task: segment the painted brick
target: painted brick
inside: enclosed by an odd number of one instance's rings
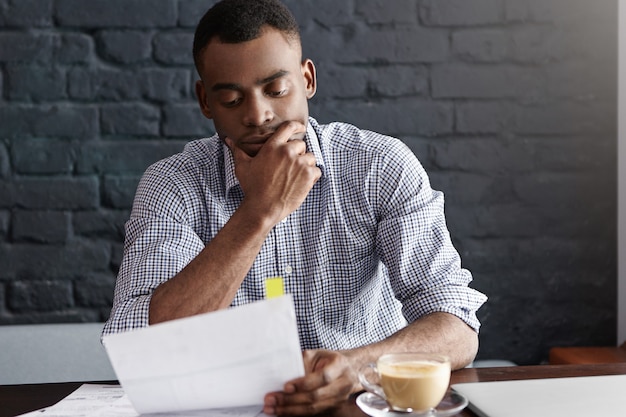
[[[614,82],[616,75],[615,71],[617,65],[610,67],[599,67],[592,62],[584,60],[570,63],[555,64],[550,66],[544,70],[546,82],[546,95],[558,99],[570,99],[578,101],[586,100],[607,99],[612,100],[616,100],[616,92]]]
[[[23,32],[18,32],[0,31],[0,45],[3,45],[0,49],[0,62],[27,62],[32,63],[36,62],[43,63],[49,63],[52,57],[54,38],[43,34],[39,34]]]
[[[0,137],[11,138],[34,137],[51,137],[84,139],[94,137],[97,130],[97,112],[94,108],[69,104],[55,104],[53,105],[32,106],[26,105],[0,106],[0,120],[4,120],[0,125]]]
[[[501,184],[497,179],[487,174],[479,174],[448,171],[431,171],[429,174],[433,188],[444,192],[447,205],[482,205],[495,200],[502,202],[507,202],[512,200],[509,189]]]
[[[57,37],[57,42],[55,42],[55,49],[54,56],[55,60],[61,64],[86,64],[92,61],[95,55],[95,49],[92,37],[88,35],[79,33],[65,33]]]
[[[607,171],[612,171],[616,170],[615,147],[615,134],[605,134],[603,135],[594,135],[594,146],[590,147],[586,137],[561,137],[557,136],[552,138],[525,138],[524,140],[533,150],[534,163],[535,169],[541,172],[548,171],[580,171],[591,170],[596,173]],[[613,178],[611,174],[602,182],[606,185],[608,177]]]
[[[103,206],[118,209],[131,209],[136,189],[140,179],[140,176],[130,176],[108,175],[104,177],[103,184]]]
[[[408,146],[418,159],[421,164],[426,170],[428,172],[435,169],[433,154],[432,150],[434,141],[430,138],[412,137],[414,136],[402,137],[401,135],[400,139]]]
[[[456,104],[455,112],[456,120],[456,126],[455,130],[460,133],[475,134],[484,134],[504,132],[510,131],[514,118],[514,107],[509,103],[503,103],[497,99],[490,101],[465,101]]]
[[[19,324],[55,323],[91,322],[101,322],[104,320],[100,309],[95,309],[77,308],[73,307],[62,310],[46,311],[27,311],[9,314],[4,316],[0,315],[0,324],[4,325]]]
[[[460,140],[439,141],[433,148],[434,158],[438,167],[445,170],[462,171],[480,173],[480,172],[496,174],[501,173],[512,173],[533,171],[534,165],[533,154],[523,142],[515,140],[504,140],[500,138],[490,138],[479,137],[475,138],[464,138]]]
[[[74,210],[98,208],[99,202],[99,186],[97,178],[93,177],[70,177],[30,178],[24,177],[19,179],[14,180],[15,194],[15,204],[19,207],[31,209]]]
[[[0,27],[24,27],[28,28],[37,27],[49,27],[53,25],[52,16],[52,0],[0,0]]]
[[[317,109],[320,121],[341,120],[352,123],[364,129],[368,129],[395,136],[406,134],[410,132],[428,136],[452,132],[453,118],[451,109],[447,104],[429,102],[425,101],[421,102],[405,99],[398,99],[391,101],[385,101],[365,102],[361,101],[347,102],[337,105],[333,103],[322,103]],[[316,112],[312,112],[313,117],[317,117]]]
[[[291,11],[305,33],[312,34],[322,28],[339,25],[349,25],[355,21],[354,11],[356,0],[347,0],[339,2],[332,0],[318,0],[312,1],[290,0],[285,0],[284,3]]]
[[[6,310],[6,301],[5,292],[6,294],[5,285],[7,285],[1,282],[0,283],[0,323],[1,321],[2,315],[5,314]]]
[[[152,53],[151,45],[152,39],[152,33],[150,32],[135,30],[104,30],[98,34],[97,38],[101,47],[101,52],[104,58],[112,62],[126,64],[135,63],[150,60]]]
[[[545,83],[541,69],[512,66],[478,66],[450,64],[434,66],[431,71],[432,93],[434,98],[517,98],[534,99],[544,96]]]
[[[452,51],[453,55],[463,61],[470,62],[493,63],[501,62],[508,59],[511,53],[512,44],[508,31],[503,29],[484,29],[457,30],[452,33]]]
[[[403,23],[412,23],[417,21],[418,15],[417,2],[413,0],[360,0],[355,3],[356,9],[356,15],[363,18],[367,23],[376,24]]]
[[[420,63],[442,62],[449,57],[449,46],[448,35],[446,31],[399,27],[395,30],[375,30],[367,31],[350,40],[343,48],[335,49],[338,54],[336,61],[344,63],[361,62]]]
[[[71,70],[68,74],[68,88],[70,97],[74,99],[83,100],[119,100],[138,99],[142,97],[140,82],[140,76],[135,72],[116,69],[101,69],[97,70],[82,68],[78,68]]]
[[[70,223],[69,214],[65,212],[55,211],[31,211],[17,210],[13,215],[12,237],[14,242],[18,242],[29,241],[43,243],[62,243],[66,242],[69,236],[69,227]]]
[[[14,65],[9,65],[6,69],[5,91],[8,99],[18,101],[42,101],[61,100],[66,98],[65,77],[65,73],[61,68],[46,66]]]
[[[193,33],[188,32],[182,33],[169,33],[165,32],[156,34],[153,41],[155,61],[168,65],[193,65],[194,63],[191,45],[193,42]]]
[[[475,0],[471,1],[461,0],[425,0],[420,3],[420,16],[424,24],[428,26],[464,26],[494,24],[502,23],[504,20],[504,7],[502,0]]]
[[[517,133],[525,135],[537,134],[542,135],[567,134],[573,135],[585,132],[590,133],[613,132],[616,115],[616,110],[613,104],[597,102],[593,104],[582,102],[571,102],[570,101],[536,105],[522,105],[516,106],[513,127]]]
[[[13,182],[8,180],[4,180],[0,179],[0,209],[8,209],[13,207],[15,203],[16,199],[15,194],[15,188]]]
[[[99,274],[95,274],[83,280],[75,282],[74,289],[76,304],[82,307],[112,307],[112,302],[116,276],[112,273],[101,273]]]
[[[395,97],[413,95],[424,96],[428,94],[429,87],[428,82],[429,76],[427,67],[416,65],[408,65],[404,66],[398,65],[385,65],[372,68],[365,68],[358,66],[347,66],[333,67],[320,76],[319,94],[323,97],[351,98],[366,97]]]
[[[606,191],[603,186],[598,186],[598,178],[591,174],[579,173],[538,173],[534,174],[519,176],[513,179],[515,192],[522,203],[530,205],[548,205],[551,207],[577,207],[585,204],[590,201],[601,201]]]
[[[122,261],[123,255],[123,243],[113,243],[111,246],[111,261],[110,266],[114,273],[118,272]]]
[[[211,6],[218,2],[215,0],[186,0],[178,3],[179,26],[191,28],[195,28],[201,18]]]
[[[0,240],[5,240],[9,233],[9,228],[11,216],[10,212],[7,210],[0,210]]]
[[[606,48],[611,35],[581,32],[578,27],[566,27],[537,26],[533,27],[521,27],[510,31],[511,43],[510,49],[512,60],[524,64],[545,65],[552,62],[575,61],[587,59],[594,55],[595,48]]]
[[[102,100],[111,101],[144,99],[162,101],[180,100],[192,97],[189,78],[191,71],[181,69],[169,70],[157,68],[148,68],[137,71],[128,71],[117,69],[104,69],[96,70],[77,68],[69,72],[68,77],[70,98],[82,100]]]
[[[104,135],[141,136],[159,136],[159,130],[161,113],[160,109],[154,106],[142,103],[122,104],[117,104],[104,106],[101,110],[101,130]]]
[[[142,88],[143,94],[146,99],[158,101],[167,102],[195,98],[195,93],[191,88],[190,75],[191,77],[191,70],[181,69],[163,69],[155,68],[146,70],[141,72]]]
[[[163,127],[162,125],[163,134],[168,137],[184,137],[188,139],[206,137],[210,137],[216,132],[212,121],[204,117],[197,103],[191,104],[176,104],[168,105],[163,108]]]
[[[82,211],[74,213],[73,224],[73,228],[76,235],[87,237],[92,237],[107,238],[117,240],[123,240],[124,234],[124,224],[131,214],[127,211],[111,210],[101,210],[95,211]]]
[[[520,22],[549,23],[586,19],[596,14],[598,9],[604,10],[603,14],[604,16],[607,10],[616,11],[616,5],[614,1],[608,0],[598,0],[595,2],[591,2],[584,0],[505,0],[505,13],[507,21]]]
[[[10,175],[11,169],[9,154],[6,147],[5,143],[0,142],[0,179],[8,177]]]
[[[23,280],[53,280],[66,281],[83,277],[96,272],[108,272],[110,260],[110,245],[107,241],[89,240],[72,240],[62,245],[47,245],[24,243],[8,245],[0,243],[0,253],[6,253],[7,257],[0,257],[0,276]]]
[[[49,139],[20,139],[13,141],[11,153],[15,172],[22,174],[71,174],[75,158],[75,146],[72,142],[68,141]]]
[[[521,243],[518,239],[511,238],[509,239],[497,238],[485,240],[475,239],[463,239],[463,246],[467,255],[471,254],[472,262],[472,268],[486,273],[498,271],[502,264],[507,264],[510,271],[523,271],[527,269],[527,265],[542,265],[542,272],[560,273],[590,266],[595,264],[599,269],[603,270],[612,262],[605,252],[612,243],[600,240],[602,239],[577,240],[566,238],[539,237],[528,239]],[[544,249],[538,252],[538,246]]]
[[[73,306],[73,296],[72,287],[70,282],[49,281],[15,281],[10,284],[8,290],[8,306],[11,310],[18,311],[46,311],[62,309]]]
[[[103,174],[142,174],[149,165],[161,159],[181,151],[186,142],[166,141],[125,141],[119,140],[94,143],[86,143],[81,146],[79,158],[77,162],[77,171],[82,174],[98,173]]]
[[[177,21],[177,9],[175,0],[135,0],[131,2],[124,0],[91,0],[87,8],[82,0],[57,0],[55,17],[60,25],[71,27],[98,28],[110,27],[133,28],[151,28],[175,26]]]

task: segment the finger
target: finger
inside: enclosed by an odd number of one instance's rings
[[[323,411],[336,406],[341,403],[345,402],[350,395],[351,391],[349,386],[337,384],[333,386],[327,386],[322,389],[307,393],[300,393],[289,395],[282,393],[274,393],[267,396],[264,406],[264,413],[272,415],[308,415],[317,414]]]
[[[296,121],[289,121],[283,123],[278,127],[274,133],[268,140],[265,144],[275,144],[286,143],[290,141],[294,135],[306,132],[306,128],[304,124]]]
[[[251,157],[241,149],[235,145],[233,141],[230,138],[226,137],[225,142],[231,151],[234,161],[235,159],[235,164],[246,162],[251,160]]]
[[[342,376],[346,372],[345,364],[338,362],[327,362],[324,358],[320,358],[314,354],[306,354],[306,351],[304,356],[305,367],[308,373],[304,376],[287,382],[284,388],[285,392],[304,392],[314,390],[331,383]],[[289,388],[290,384],[293,388]]]
[[[263,411],[266,415],[287,416],[309,416],[316,415],[335,407],[340,403],[339,401],[327,400],[321,402],[293,405],[268,407],[270,406],[264,406]]]
[[[313,153],[305,153],[301,155],[302,160],[304,164],[310,167],[314,167],[317,165],[317,161]]]

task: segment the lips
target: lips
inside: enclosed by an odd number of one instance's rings
[[[272,133],[268,133],[270,134],[251,136],[246,138],[242,140],[242,144],[251,145],[263,144],[268,140]]]

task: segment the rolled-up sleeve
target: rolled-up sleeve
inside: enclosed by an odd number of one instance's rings
[[[382,260],[389,270],[390,283],[396,297],[402,304],[402,313],[409,323],[432,312],[446,312],[457,316],[476,331],[481,327],[475,313],[487,299],[485,295],[468,286],[473,279],[470,271],[461,267],[461,259],[453,245],[446,224],[444,212],[444,197],[442,193],[431,188],[427,174],[412,152],[402,144],[390,150],[381,161],[381,176],[377,182],[386,184],[376,187],[378,203],[380,220],[377,236],[377,242]]]
[[[204,243],[187,222],[186,214],[189,210],[189,196],[182,193],[171,176],[165,175],[153,166],[146,171],[138,186],[130,218],[125,227],[125,236],[124,253],[116,283],[111,314],[104,327],[103,334],[121,332],[148,325],[149,317],[149,305],[153,291],[161,284],[174,276],[186,266],[204,247]]]

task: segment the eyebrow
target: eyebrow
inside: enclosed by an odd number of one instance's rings
[[[289,74],[289,72],[285,70],[281,70],[265,78],[257,80],[255,83],[257,85],[264,85],[272,82]],[[213,85],[211,89],[212,91],[227,90],[241,90],[244,88],[240,84],[234,83],[218,83]]]

